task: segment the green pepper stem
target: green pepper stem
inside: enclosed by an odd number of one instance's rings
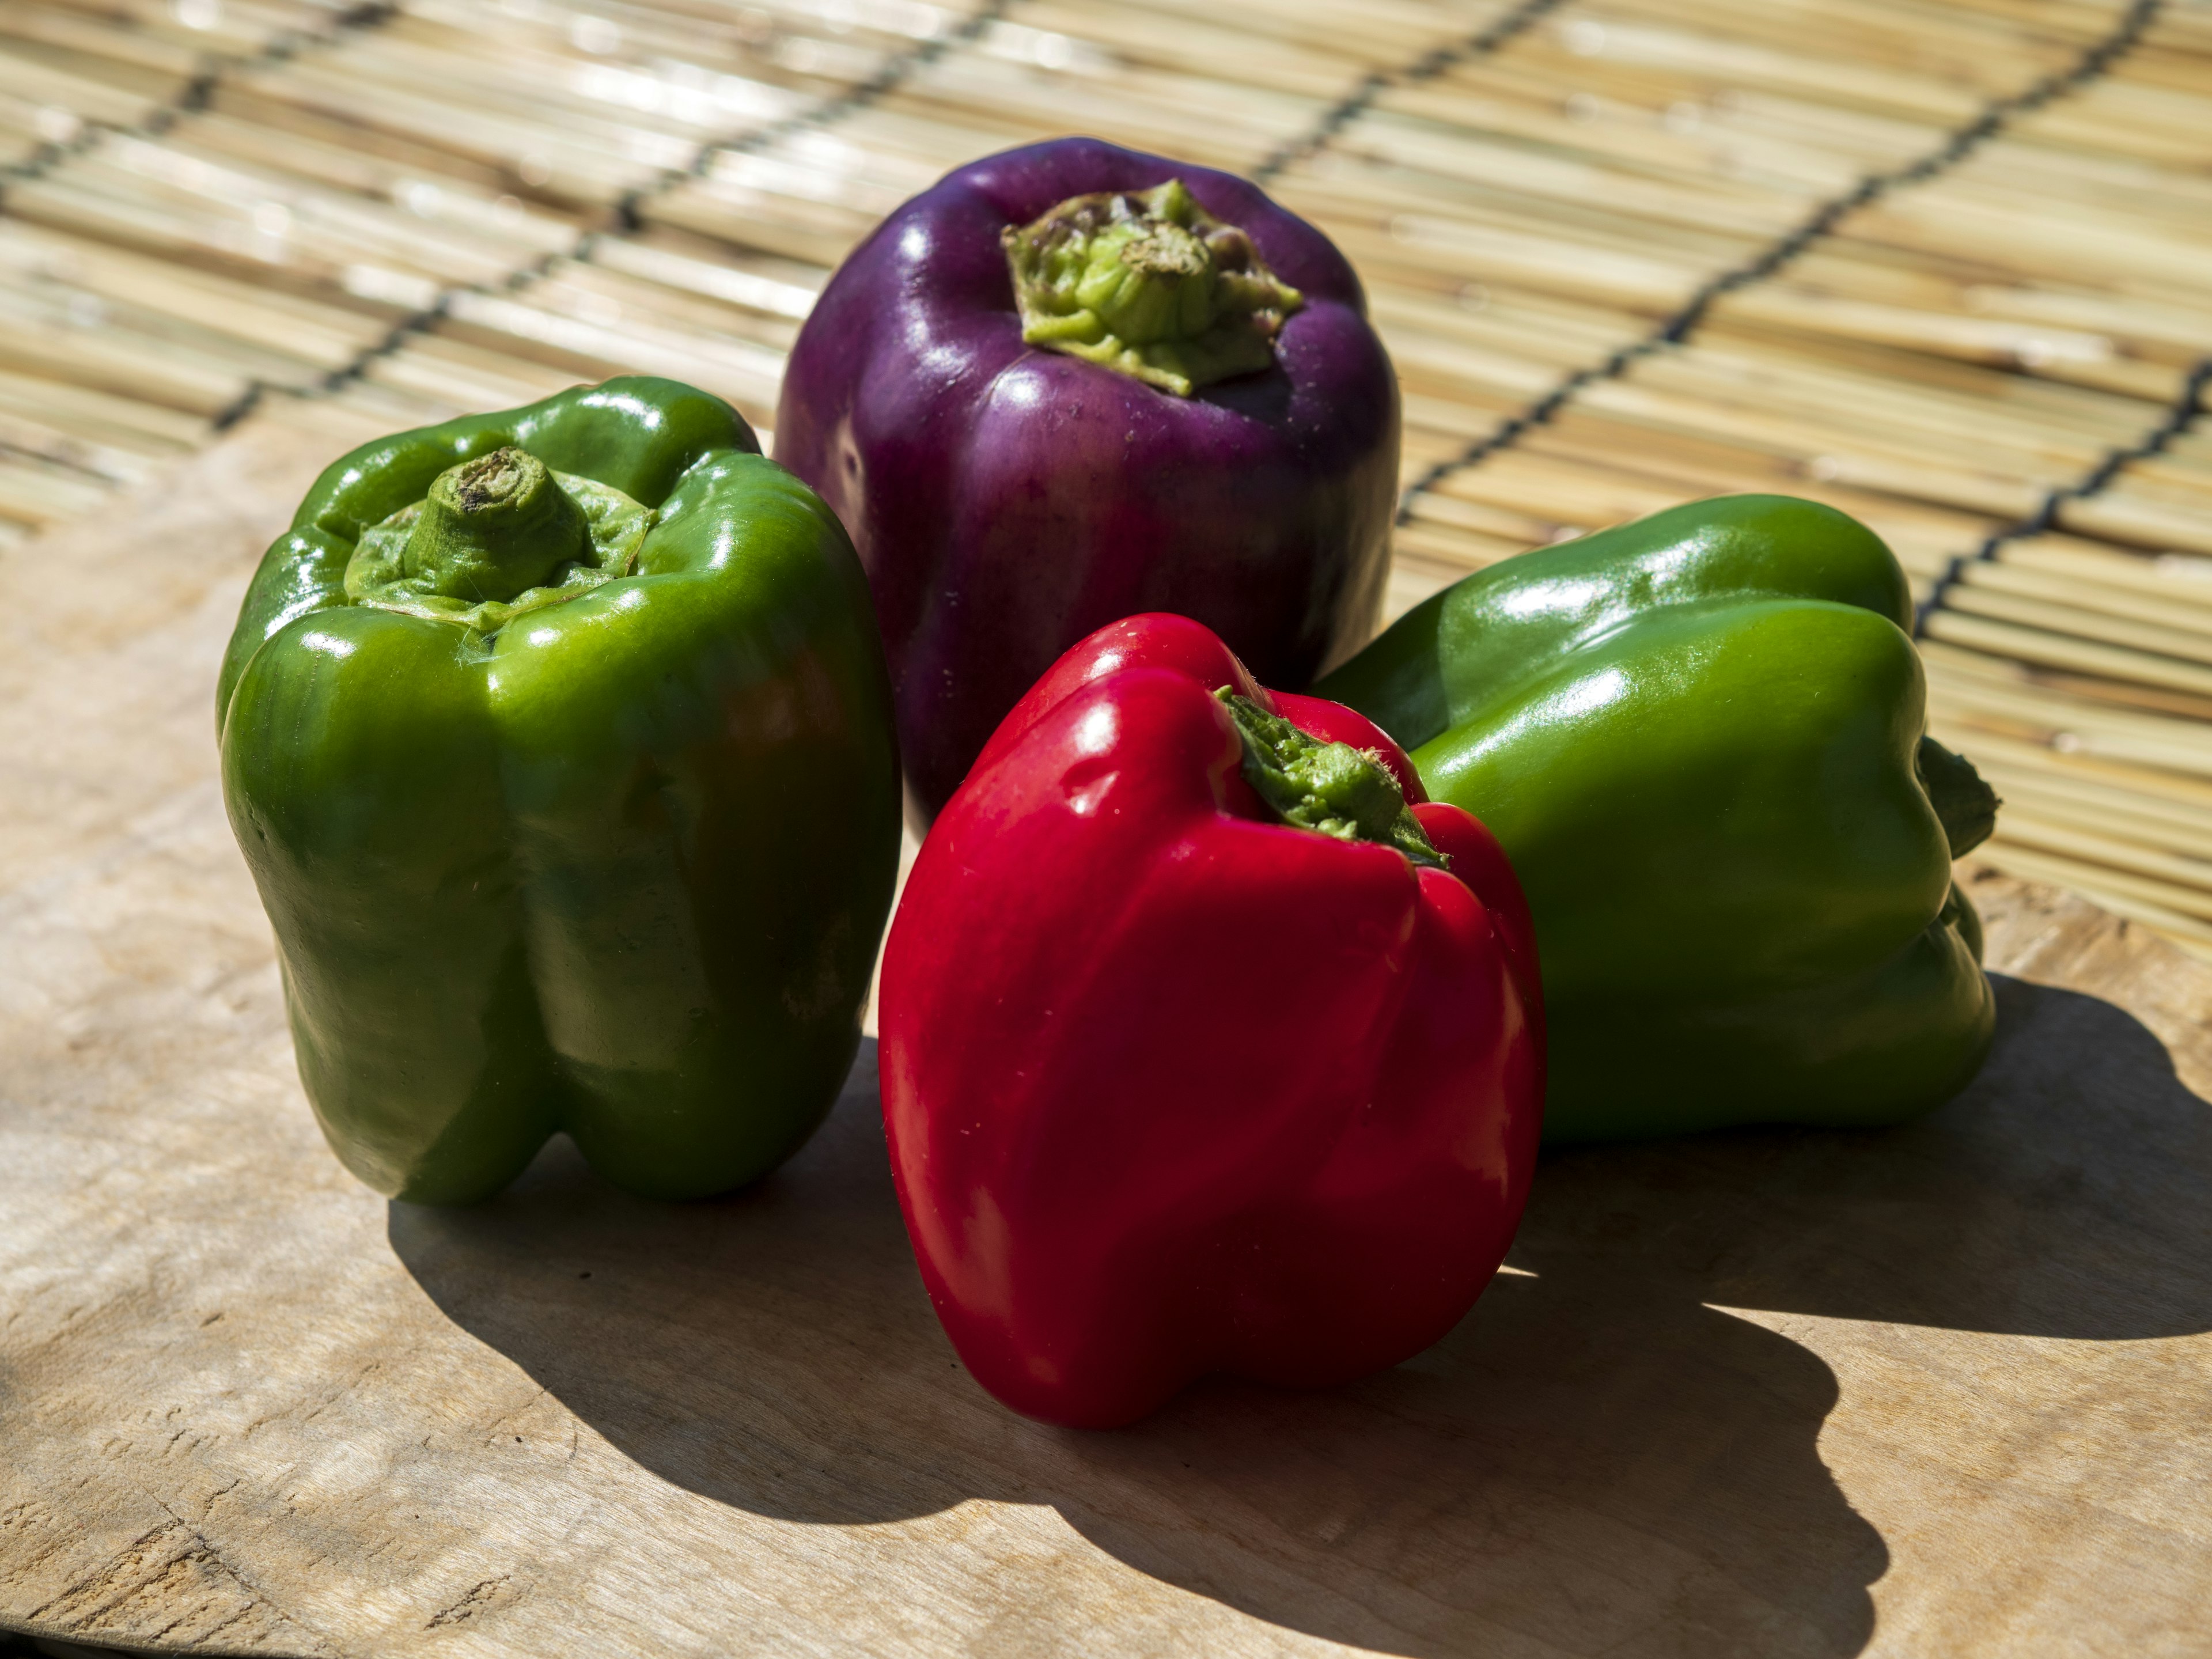
[[[1273,342],[1285,319],[1304,303],[1297,291],[1272,276],[1243,230],[1214,219],[1198,205],[1180,180],[1172,179],[1148,192],[1083,195],[1060,203],[1030,224],[1002,233],[1026,343],[1085,358],[1182,397],[1212,381],[1265,368],[1273,362]]]
[[[1228,710],[1243,743],[1243,775],[1262,800],[1286,824],[1346,841],[1366,841],[1393,847],[1417,865],[1447,869],[1450,861],[1431,844],[1395,777],[1376,756],[1340,742],[1325,744],[1224,686],[1214,694]]]
[[[1960,858],[1988,838],[1993,831],[2001,799],[1968,760],[1923,735],[1916,754],[1915,769],[1942,825],[1953,859]]]
[[[560,566],[592,556],[590,529],[583,512],[536,457],[508,446],[461,463],[437,476],[404,549],[401,572],[414,592],[472,601],[505,601],[549,581]]]

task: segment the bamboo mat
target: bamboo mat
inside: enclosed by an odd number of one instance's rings
[[[423,0],[344,6],[313,0],[7,0],[0,25],[0,547],[85,513],[244,418],[282,420],[292,398],[337,398],[399,426],[635,369],[709,385],[766,425],[787,348],[831,268],[887,210],[956,163],[1006,145],[1079,131],[1249,173],[1326,229],[1358,264],[1404,383],[1408,426],[1393,611],[1494,559],[1700,494],[1776,489],[1827,500],[1875,525],[1914,574],[1938,734],[1972,755],[2008,799],[1988,862],[2075,890],[2212,957],[2212,441],[2198,424],[2212,347],[2212,12],[2207,0],[1292,0],[1197,21],[1174,0],[994,0],[976,10],[908,0]]]

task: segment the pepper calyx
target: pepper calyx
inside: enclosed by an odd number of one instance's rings
[[[1923,734],[1915,753],[1915,771],[1943,828],[1952,859],[1958,859],[1992,835],[2001,799],[1969,761]]]
[[[520,448],[507,447],[459,464],[434,479],[427,496],[363,531],[345,569],[344,586],[349,602],[493,633],[519,615],[573,599],[629,572],[658,514],[610,485],[550,469]]]
[[[1179,179],[1172,179],[1148,191],[1096,193],[1066,199],[1026,226],[1008,227],[1002,234],[1025,342],[1089,360],[1182,398],[1210,382],[1266,368],[1273,362],[1273,342],[1285,319],[1304,306],[1303,295],[1269,271],[1246,233],[1206,213]]]
[[[1212,694],[1228,710],[1243,745],[1243,775],[1258,796],[1285,824],[1348,842],[1370,842],[1392,847],[1417,866],[1449,870],[1450,860],[1434,847],[1404,796],[1397,780],[1373,751],[1362,751],[1341,742],[1324,743],[1223,685]]]

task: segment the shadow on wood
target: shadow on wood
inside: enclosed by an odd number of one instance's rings
[[[1741,1131],[1635,1147],[1581,1150],[1547,1160],[1513,1261],[1540,1270],[1633,1250],[1638,1272],[1684,1286],[1695,1300],[1724,1306],[2042,1338],[2137,1340],[2212,1330],[2212,1109],[2179,1079],[2164,1044],[2132,1016],[2105,1000],[1996,975],[1998,1041],[1980,1076],[1958,1100],[1919,1122],[1883,1133]]]
[[[888,1522],[983,1498],[1051,1505],[1091,1541],[1150,1574],[1287,1626],[1364,1646],[1419,1656],[1489,1650],[1506,1632],[1569,1653],[1852,1655],[1866,1644],[1887,1550],[1840,1495],[1815,1446],[1838,1384],[1820,1358],[1762,1324],[1711,1305],[2043,1335],[2117,1339],[2203,1330],[2212,1320],[2203,1268],[2212,1111],[2179,1083],[2158,1041],[2127,1013],[2094,998],[2001,979],[2001,1041],[1987,1073],[1966,1096],[1923,1123],[1888,1133],[1745,1132],[1547,1159],[1510,1270],[1449,1338],[1404,1367],[1351,1389],[1308,1396],[1210,1381],[1133,1431],[1084,1435],[1026,1423],[986,1399],[958,1367],[928,1308],[900,1226],[877,1122],[871,1047],[823,1136],[786,1170],[753,1191],[702,1206],[650,1206],[606,1189],[561,1142],[506,1197],[468,1212],[391,1208],[391,1242],[434,1300],[639,1463],[713,1499],[787,1520]]]
[[[210,682],[246,570],[327,457],[390,426],[388,413],[311,404],[210,453],[131,512],[35,545],[0,639],[0,1623],[54,1638],[215,1653],[1202,1653],[1232,1659],[1312,1650],[1308,1632],[1407,1655],[2013,1654],[2197,1652],[2212,1580],[2203,1541],[2212,1429],[2212,975],[2124,922],[1984,871],[1968,876],[1997,962],[2056,988],[2005,983],[2001,1048],[1982,1083],[1927,1124],[1884,1135],[1744,1133],[1551,1159],[1509,1277],[1434,1351],[1357,1388],[1309,1397],[1208,1383],[1127,1434],[1065,1435],[1001,1412],[959,1371],[921,1296],[892,1202],[866,1066],[822,1138],[774,1182],[714,1205],[654,1207],[607,1191],[560,1145],[501,1201],[463,1215],[388,1209],[343,1174],[299,1097],[266,927],[224,823],[208,736]]]

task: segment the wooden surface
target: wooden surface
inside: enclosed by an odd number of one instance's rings
[[[363,433],[341,409],[286,406],[193,462],[159,501],[15,548],[0,571],[0,1627],[118,1646],[282,1654],[1281,1654],[1363,1649],[1403,1656],[2178,1654],[2212,1651],[2212,970],[2076,901],[1993,877],[1978,882],[2002,978],[1997,1054],[1971,1094],[1918,1127],[1878,1135],[1749,1133],[1547,1160],[1510,1269],[1450,1338],[1392,1374],[1318,1396],[1204,1384],[1133,1431],[1085,1436],[1027,1424],[985,1399],[954,1361],[921,1294],[892,1202],[866,1055],[830,1125],[790,1168],[749,1194],[694,1206],[649,1206],[605,1189],[559,1145],[504,1199],[462,1213],[390,1206],[349,1180],[322,1146],[295,1082],[266,928],[222,818],[210,732],[212,670],[251,560],[321,459]]]

